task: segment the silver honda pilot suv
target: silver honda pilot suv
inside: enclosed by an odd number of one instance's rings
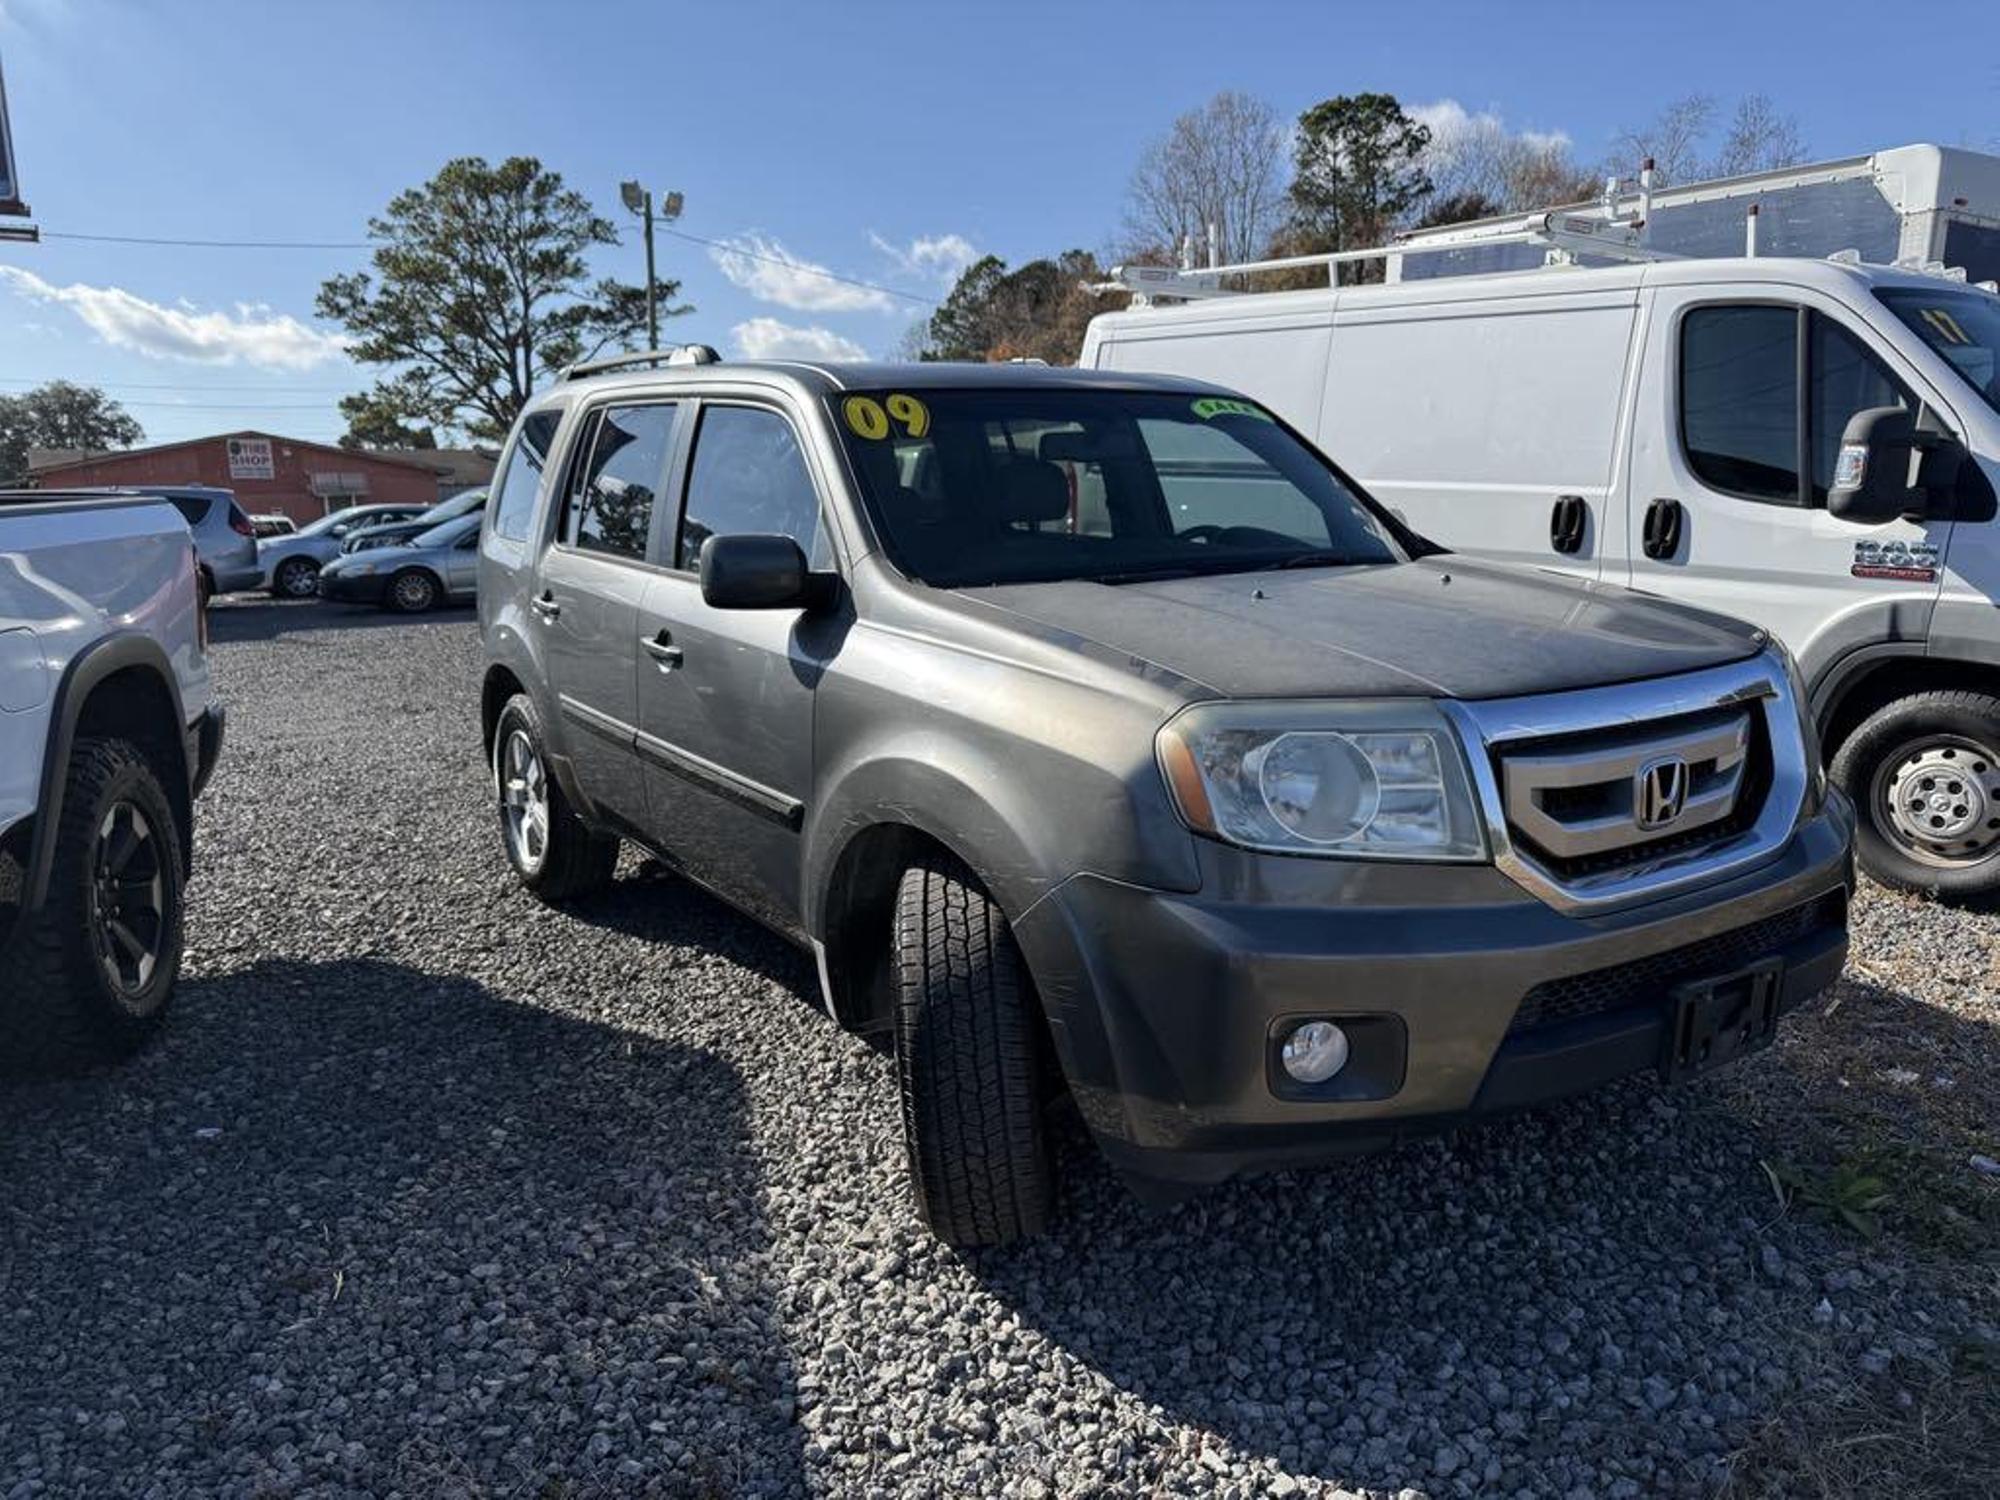
[[[893,1034],[913,1190],[925,1221],[954,1244],[1003,1242],[1038,1230],[1054,1203],[1050,1110],[1066,1099],[1117,1169],[1142,1190],[1178,1192],[1246,1170],[1324,1159],[1649,1071],[1672,1081],[1728,1063],[1768,1043],[1784,1013],[1834,980],[1845,958],[1852,809],[1824,780],[1785,653],[1752,627],[1623,590],[1456,557],[1412,533],[1268,410],[1229,391],[1187,381],[1019,366],[724,364],[700,347],[581,366],[526,407],[512,433],[479,541],[484,731],[505,852],[526,887],[558,902],[608,881],[622,840],[636,843],[811,951],[826,1012],[843,1027]]]

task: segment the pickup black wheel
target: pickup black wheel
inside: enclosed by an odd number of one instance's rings
[[[283,598],[307,598],[317,594],[319,566],[311,558],[293,557],[280,562],[273,576],[273,592]]]
[[[1830,767],[1831,778],[1852,797],[1860,814],[1856,848],[1869,874],[1888,885],[1957,900],[1981,897],[2000,891],[2000,699],[1971,691],[1936,691],[1912,695],[1884,706],[1862,723],[1841,745]]]
[[[7,954],[0,1033],[10,1033],[17,1054],[62,1064],[129,1054],[163,1023],[182,957],[185,872],[176,816],[155,770],[137,747],[117,738],[84,738],[72,748],[46,902],[38,913],[21,921]]]
[[[531,698],[516,693],[503,708],[496,725],[493,745],[494,773],[503,846],[520,883],[543,900],[555,904],[600,888],[610,881],[619,855],[619,839],[593,831],[569,806],[549,766],[546,742]]]
[[[421,568],[407,568],[393,576],[386,592],[387,600],[396,611],[407,613],[421,613],[432,609],[437,603],[440,593],[436,578]]]
[[[1033,986],[1004,917],[962,862],[941,853],[914,864],[902,876],[895,913],[896,1055],[910,1173],[919,1213],[935,1234],[954,1246],[1000,1245],[1032,1235],[1044,1228],[1053,1209],[1054,1169],[1043,1113],[1042,1069]]]

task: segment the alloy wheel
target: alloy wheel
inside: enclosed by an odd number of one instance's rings
[[[549,797],[546,770],[532,739],[523,729],[513,728],[505,735],[496,760],[506,839],[511,856],[521,868],[532,873],[539,870],[547,855],[550,820]]]
[[[107,809],[97,831],[92,862],[91,938],[100,964],[115,993],[129,1002],[144,993],[161,961],[168,936],[166,861],[169,857],[146,813],[130,801],[120,800]]]

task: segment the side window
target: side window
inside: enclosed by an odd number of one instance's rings
[[[1810,424],[1814,500],[1823,505],[1832,480],[1838,449],[1848,421],[1859,411],[1895,405],[1914,412],[1918,406],[1912,394],[1888,373],[1876,357],[1849,331],[1831,319],[1815,312],[1811,317]]]
[[[710,535],[781,534],[792,536],[815,564],[824,560],[817,494],[790,422],[775,411],[751,407],[708,405],[701,412],[690,469],[677,555],[678,566],[692,571],[698,564],[701,545]]]
[[[563,529],[563,540],[578,549],[635,560],[645,560],[655,502],[670,455],[677,410],[673,403],[608,408],[598,417],[590,433],[588,453],[577,475]]]
[[[1748,305],[1695,308],[1685,315],[1681,333],[1681,419],[1684,453],[1696,476],[1711,487],[1749,499],[1788,504],[1799,503],[1798,312],[1789,307]]]
[[[190,528],[198,528],[206,516],[209,503],[206,499],[183,497],[172,497],[170,503],[177,508]]]
[[[536,499],[551,444],[560,421],[561,412],[545,411],[532,414],[520,424],[517,438],[493,491],[498,500],[492,507],[491,528],[496,535],[522,541],[528,536]]]

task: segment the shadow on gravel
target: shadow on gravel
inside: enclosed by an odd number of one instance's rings
[[[398,614],[383,609],[318,600],[281,601],[261,596],[229,596],[209,607],[210,640],[219,644],[266,642],[282,637],[354,630],[429,626],[470,622],[476,617],[470,605],[448,605],[421,615]]]
[[[224,978],[186,982],[164,1042],[129,1067],[78,1080],[0,1086],[0,1495],[38,1479],[52,1493],[283,1493],[795,1495],[804,1489],[792,1368],[763,1276],[767,1235],[739,1077],[715,1056],[503,1001],[476,984],[373,960],[260,964]]]
[[[1829,1333],[1814,1323],[1820,1290],[1813,1232],[1779,1216],[1758,1159],[1774,1150],[1766,1129],[1707,1084],[1673,1092],[1641,1079],[1549,1109],[1330,1168],[1236,1183],[1151,1215],[1118,1189],[1097,1159],[1076,1151],[1062,1219],[1049,1239],[972,1260],[980,1280],[1031,1324],[1135,1398],[1224,1436],[1240,1453],[1357,1488],[1421,1487],[1426,1494],[1712,1494],[1728,1480],[1730,1455],[1818,1378]]]

